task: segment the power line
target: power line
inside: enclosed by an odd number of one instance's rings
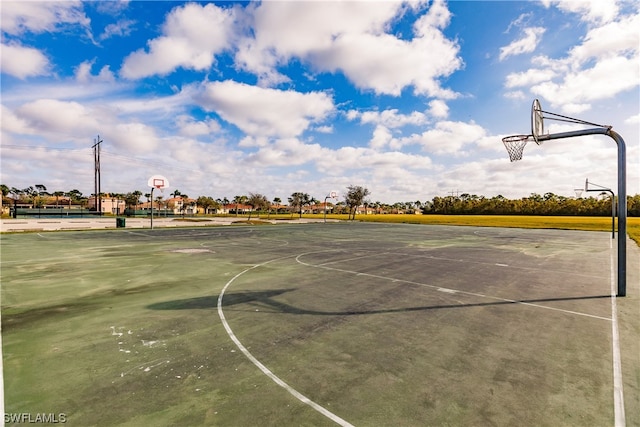
[[[193,173],[195,170],[191,169],[167,163],[161,161],[157,161],[149,159],[145,159],[137,157],[125,155],[123,154],[113,153],[103,149],[102,153],[110,157],[123,161],[138,164],[144,164],[148,166],[151,166],[164,169],[176,170]]]
[[[174,165],[164,162],[116,153],[110,152],[103,149],[101,151],[101,155],[113,158],[138,165],[145,165],[158,168],[174,170],[193,173],[193,169],[183,167]],[[80,152],[84,151],[88,151],[88,148],[52,147],[27,145],[13,145],[1,144],[0,149],[26,150],[31,151],[35,150],[52,151]]]
[[[35,146],[12,145],[0,144],[0,149],[5,148],[21,150],[35,150],[37,149],[47,151],[84,151],[88,148],[73,148],[57,147]]]

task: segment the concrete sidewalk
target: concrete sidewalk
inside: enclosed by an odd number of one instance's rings
[[[68,218],[30,219],[0,219],[0,232],[47,231],[72,230],[99,229],[116,229],[116,217],[102,218]],[[153,228],[210,226],[223,226],[247,220],[242,217],[211,217],[209,218],[153,218]],[[151,228],[151,220],[147,218],[125,218],[125,228],[138,229]],[[285,220],[263,219],[253,218],[252,220],[269,222],[273,224],[291,224],[323,222],[323,219],[308,219],[308,218]],[[334,222],[337,220],[327,220],[327,222]]]

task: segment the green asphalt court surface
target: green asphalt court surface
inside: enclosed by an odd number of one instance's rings
[[[0,241],[2,282],[1,293],[5,413],[10,414],[62,414],[69,426],[247,426],[251,425],[304,426],[587,426],[640,425],[640,309],[639,250],[632,241],[628,246],[627,297],[611,298],[615,272],[615,246],[609,233],[346,222],[317,224],[2,234]]]

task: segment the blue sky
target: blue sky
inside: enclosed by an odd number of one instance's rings
[[[1,1],[2,36],[1,57],[1,183],[18,189],[41,183],[50,191],[78,189],[87,195],[93,193],[93,144],[98,135],[103,140],[101,155],[102,191],[110,192],[148,191],[147,178],[158,173],[167,177],[172,187],[192,197],[203,195],[219,198],[258,193],[283,199],[300,190],[322,200],[333,189],[343,194],[348,185],[363,185],[371,191],[370,200],[391,203],[464,193],[517,198],[550,192],[569,197],[586,180],[617,189],[616,143],[603,135],[527,144],[522,161],[511,163],[500,139],[505,135],[530,133],[531,102],[539,98],[544,110],[614,127],[626,140],[628,162],[627,193],[640,193],[640,5],[634,1],[424,1],[404,2],[362,1],[334,2],[306,1],[269,1],[260,3],[151,1],[65,2]],[[547,120],[545,125],[551,134],[585,127]]]

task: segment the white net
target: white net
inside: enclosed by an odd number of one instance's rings
[[[523,150],[531,136],[532,135],[514,135],[505,137],[502,140],[508,153],[511,162],[517,161],[522,159]]]

